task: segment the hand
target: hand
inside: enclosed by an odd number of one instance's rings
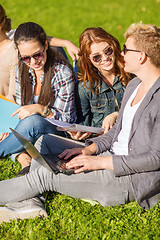
[[[31,105],[26,105],[19,108],[15,111],[12,113],[11,117],[16,116],[14,115],[18,114],[18,118],[19,120],[35,114],[42,114],[44,110],[45,106],[38,104],[29,104]]]
[[[92,144],[86,147],[82,148],[78,148],[66,149],[60,154],[59,153],[59,157],[64,159],[66,160],[72,156],[77,155],[83,154],[86,155],[91,155],[95,153],[96,153],[97,149],[96,145],[97,144],[93,143]]]
[[[82,152],[83,148],[74,148],[72,149],[65,149],[62,153],[57,156],[60,158],[62,158],[66,160],[72,156],[82,154]]]
[[[107,169],[113,169],[112,157],[110,156],[102,157],[104,156],[92,156],[86,155],[80,154],[82,155],[77,156],[71,160],[66,164],[66,166],[68,169],[72,169],[75,168],[74,173],[78,173],[86,171],[94,170]]]
[[[89,137],[92,133],[89,132],[83,133],[79,131],[75,132],[67,131],[70,135],[72,138],[72,139],[77,140],[83,140]]]
[[[104,133],[108,132],[109,130],[110,129],[111,129],[116,121],[117,117],[118,117],[118,113],[116,112],[114,112],[105,117],[105,119],[104,119],[102,124],[102,128],[105,128]]]
[[[68,53],[74,62],[75,58],[78,59],[79,56],[78,55],[79,48],[74,44],[70,41],[68,40],[66,40],[65,46],[68,52]]]
[[[0,142],[4,140],[9,134],[7,131],[6,133],[2,133],[0,136]]]

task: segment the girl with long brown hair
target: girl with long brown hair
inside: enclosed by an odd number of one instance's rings
[[[41,26],[32,22],[28,22],[18,26],[14,35],[14,42],[17,48],[19,61],[16,72],[16,102],[22,106],[11,115],[13,116],[17,114],[20,121],[15,129],[20,133],[21,133],[33,143],[35,142],[37,138],[46,133],[65,134],[56,130],[56,127],[44,119],[50,117],[72,123],[76,121],[75,100],[74,98],[75,94],[75,81],[73,72],[71,67],[65,60],[55,53],[49,45],[46,34]],[[22,151],[23,149],[12,133],[0,143],[0,156],[3,157],[9,154],[18,153]],[[17,160],[22,163],[22,167],[26,166],[31,158],[25,153]]]
[[[79,81],[77,89],[78,89],[77,98],[77,108],[78,122],[85,125],[97,127],[101,127],[104,119],[107,115],[112,114],[113,121],[108,121],[110,125],[108,128],[112,127],[112,124],[117,116],[117,112],[119,111],[125,88],[130,78],[129,74],[124,71],[124,60],[121,54],[121,49],[119,41],[113,36],[100,27],[94,27],[92,28],[88,28],[80,35],[79,42],[79,55],[78,64],[80,71],[78,79]],[[81,140],[91,135],[89,133],[81,133],[79,132],[75,133],[71,133],[72,138]]]

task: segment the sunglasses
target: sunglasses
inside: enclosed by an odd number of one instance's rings
[[[30,55],[31,56],[18,57],[21,62],[29,64],[27,63],[30,63],[32,57],[33,58],[36,60],[42,60],[44,58],[44,54],[45,46],[42,52],[41,52]]]
[[[142,52],[140,51],[131,49],[127,49],[125,44],[124,43],[122,51],[124,54],[125,55],[127,51],[138,52]]]
[[[113,54],[113,50],[112,47],[109,47],[103,50],[103,54],[99,54],[95,55],[91,57],[91,60],[97,63],[101,61],[102,59],[102,55],[105,54],[103,55],[109,56]]]

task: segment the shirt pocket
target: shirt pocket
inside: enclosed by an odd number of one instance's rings
[[[95,112],[98,113],[104,113],[106,110],[108,103],[107,99],[94,99],[96,100],[91,100],[90,103],[91,106],[91,110],[94,114]]]

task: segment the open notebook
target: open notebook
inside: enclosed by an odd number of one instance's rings
[[[46,118],[46,120],[53,124],[57,126],[57,130],[62,131],[69,131],[78,132],[76,131],[85,132],[89,132],[94,133],[101,134],[103,133],[105,129],[103,128],[95,127],[87,126],[79,124],[73,123],[73,124],[58,120],[56,120],[52,118]]]

